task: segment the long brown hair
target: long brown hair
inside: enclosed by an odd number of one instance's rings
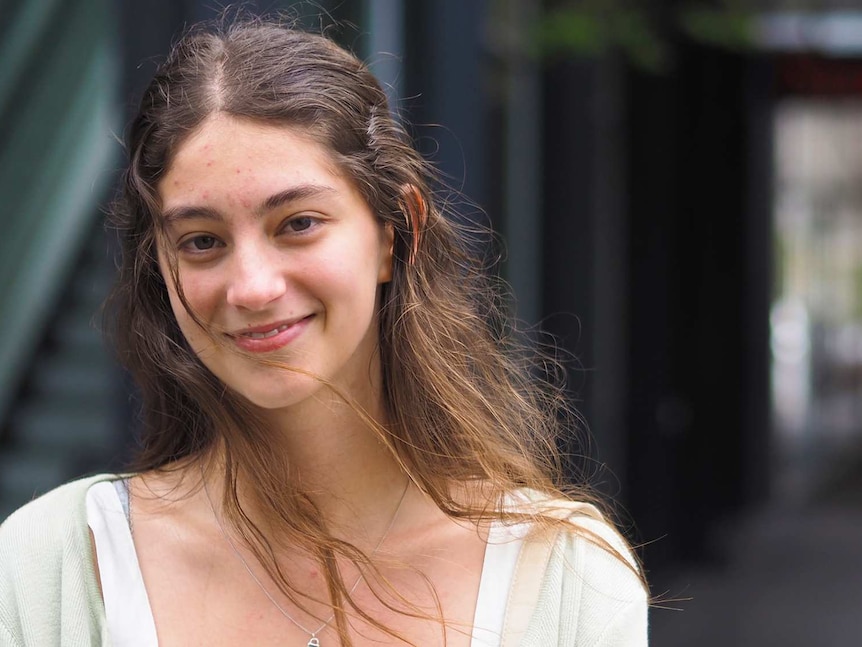
[[[574,433],[574,416],[558,379],[559,366],[522,343],[505,322],[504,294],[498,281],[482,267],[465,228],[448,216],[435,195],[432,170],[391,113],[381,86],[361,61],[323,36],[307,33],[276,20],[243,19],[196,27],[182,37],[148,86],[127,136],[129,163],[112,216],[122,236],[123,258],[109,313],[118,352],[139,386],[142,402],[141,450],[136,469],[156,470],[194,459],[220,443],[225,458],[225,512],[284,594],[301,607],[304,596],[280,570],[272,538],[247,517],[237,497],[237,475],[255,475],[248,481],[255,504],[267,513],[267,524],[293,545],[305,549],[319,561],[325,573],[341,641],[350,644],[344,612],[348,607],[374,625],[381,626],[355,605],[335,565],[335,555],[350,558],[366,573],[373,568],[366,554],[328,534],[311,499],[290,484],[290,458],[268,452],[267,432],[250,405],[210,374],[187,344],[174,317],[157,260],[160,212],[156,188],[179,146],[210,116],[216,113],[299,129],[324,146],[380,219],[394,230],[393,280],[384,285],[379,314],[379,343],[388,426],[368,421],[414,481],[448,516],[475,519],[505,517],[503,498],[520,488],[591,499],[586,489],[565,485],[557,445],[562,436]],[[484,499],[465,501],[455,488],[475,479],[483,482]]]

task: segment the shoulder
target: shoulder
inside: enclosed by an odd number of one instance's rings
[[[611,523],[592,505],[560,499],[537,499],[533,497],[530,504],[538,506],[538,513],[568,521],[551,531],[552,539],[544,532],[535,532],[525,540],[524,553],[530,545],[551,543],[551,549],[545,563],[538,600],[524,644],[597,645],[608,646],[638,646],[647,644],[647,622],[648,594],[636,559],[627,542]]]
[[[561,634],[569,634],[560,644],[618,646],[632,647],[647,644],[648,593],[637,563],[631,550],[619,533],[605,520],[587,517],[578,517],[571,520],[575,529],[559,533],[555,549],[549,561],[545,582],[549,599],[559,602],[562,615],[559,622]]]
[[[578,515],[569,519],[570,527],[564,528],[558,533],[550,564],[558,566],[563,577],[574,578],[579,582],[587,594],[602,594],[622,600],[646,599],[646,592],[640,572],[640,567],[631,548],[614,526],[605,519]]]
[[[94,483],[119,478],[114,475],[101,475],[75,481],[59,487],[27,504],[8,517],[0,526],[0,626],[8,632],[38,627],[38,631],[59,632],[64,619],[60,612],[73,608],[81,614],[98,612],[93,610],[100,597],[93,562],[86,512],[86,493]]]
[[[30,502],[11,514],[0,526],[0,565],[4,556],[3,550],[19,544],[23,548],[33,543],[63,539],[72,528],[86,528],[86,495],[89,488],[97,482],[119,478],[115,475],[104,474],[76,480],[58,487]]]
[[[593,549],[615,557],[626,569],[637,573],[639,567],[630,546],[624,537],[596,506],[591,503],[569,499],[549,496],[534,490],[521,490],[510,497],[506,510],[527,515],[537,520],[532,524],[534,540],[541,541],[551,532],[557,544],[555,552],[586,551],[592,555]]]
[[[3,581],[8,581],[8,576],[27,568],[37,568],[50,569],[70,551],[79,554],[81,550],[90,545],[86,514],[86,495],[91,486],[101,481],[117,479],[117,476],[104,474],[74,481],[61,486],[30,502],[13,513],[0,526],[0,574],[4,575]]]

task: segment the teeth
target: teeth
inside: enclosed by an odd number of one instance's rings
[[[283,325],[276,328],[266,332],[261,333],[259,332],[254,332],[244,333],[244,337],[245,336],[252,339],[264,339],[272,337],[288,328],[288,325]]]

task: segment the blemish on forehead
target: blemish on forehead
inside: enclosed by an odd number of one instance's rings
[[[236,168],[236,174],[241,174],[242,172],[241,168]]]
[[[207,162],[206,161],[206,166],[209,167],[211,167],[213,165],[213,161],[211,160]]]

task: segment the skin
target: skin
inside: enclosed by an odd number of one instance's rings
[[[313,496],[333,532],[371,554],[389,526],[403,491],[404,501],[376,556],[384,576],[412,602],[436,616],[436,607],[428,585],[435,587],[447,624],[446,645],[467,647],[484,554],[485,532],[472,525],[452,522],[411,485],[389,452],[354,411],[311,374],[332,385],[385,425],[377,335],[380,288],[391,279],[392,230],[383,225],[320,145],[292,129],[214,115],[181,145],[158,188],[167,226],[159,257],[178,325],[205,365],[222,381],[257,406],[273,431],[273,451],[287,452],[303,487]],[[135,477],[131,485],[134,541],[161,645],[303,645],[310,636],[287,620],[260,591],[220,533],[207,500],[199,487],[200,473],[196,464],[172,471]],[[444,634],[438,622],[399,615],[381,605],[350,564],[339,564],[346,583],[358,582],[353,598],[375,617],[418,645],[442,645]],[[307,556],[272,537],[280,564],[289,578],[318,599],[328,599],[318,566]],[[322,622],[284,599],[244,547],[240,550],[281,606],[303,626],[315,630]],[[355,645],[392,644],[392,638],[354,619]],[[212,473],[206,480],[214,502],[221,501],[220,477]],[[330,618],[326,605],[312,602],[307,609],[319,618]],[[274,360],[303,373],[260,364],[260,358]],[[172,263],[194,317],[181,302]],[[318,635],[323,644],[334,644],[334,634],[328,630]]]

